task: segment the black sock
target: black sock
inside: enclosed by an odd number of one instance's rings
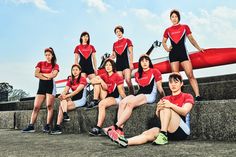
[[[116,131],[119,127],[115,124],[114,123],[115,129]]]
[[[63,112],[63,115],[67,115],[67,112]]]
[[[160,132],[162,133],[166,136],[167,136],[167,132],[163,131]]]
[[[117,128],[121,131],[123,131],[123,128],[119,127]]]

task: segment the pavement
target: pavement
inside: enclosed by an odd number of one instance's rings
[[[35,156],[38,157],[82,157],[113,157],[111,156],[120,157],[136,157],[143,156],[147,157],[178,156],[195,156],[220,157],[224,156],[229,157],[236,157],[236,141],[231,142],[225,141],[209,141],[189,140],[177,142],[175,141],[170,141],[168,145],[162,146],[154,146],[150,144],[150,143],[138,146],[130,146],[127,148],[121,148],[106,137],[92,137],[86,134],[73,134],[51,135],[45,134],[41,132],[31,133],[22,133],[18,130],[0,129],[0,157],[22,157],[20,156],[29,157]]]

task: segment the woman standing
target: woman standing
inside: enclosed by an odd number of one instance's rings
[[[118,74],[124,78],[125,78],[125,80],[129,89],[129,93],[132,94],[134,94],[133,88],[131,80],[131,73],[133,69],[133,45],[130,39],[126,38],[123,37],[124,32],[124,28],[121,26],[117,26],[116,28],[115,26],[114,32],[116,35],[118,39],[113,45],[113,51],[111,57],[113,59],[117,58],[116,59],[116,69]]]
[[[37,94],[35,98],[34,104],[34,108],[31,117],[30,124],[26,128],[21,131],[25,133],[31,132],[35,132],[34,125],[36,121],[42,103],[46,100],[47,112],[48,110],[47,117],[47,122],[45,126],[44,127],[43,132],[49,133],[48,132],[50,131],[50,127],[53,116],[53,109],[54,101],[56,93],[56,86],[54,80],[54,79],[57,75],[59,71],[59,67],[56,63],[56,56],[54,52],[53,48],[49,47],[50,48],[45,49],[44,53],[45,55],[46,61],[40,61],[36,66],[35,73],[35,77],[40,79],[39,80],[39,85]]]
[[[195,78],[193,73],[191,61],[189,59],[185,45],[185,38],[187,37],[192,45],[197,49],[200,51],[204,52],[204,51],[198,44],[195,40],[192,35],[192,33],[188,25],[182,24],[179,23],[181,18],[180,17],[180,12],[176,10],[172,10],[170,14],[170,19],[173,25],[165,30],[163,39],[162,43],[164,48],[168,53],[169,51],[169,58],[172,72],[179,72],[179,66],[181,65],[183,68],[185,72],[194,91],[196,98],[197,101],[201,101],[202,97],[200,96],[198,84],[196,78]],[[170,38],[171,46],[168,47],[166,43],[168,39],[169,38]]]
[[[70,119],[67,112],[76,109],[77,107],[81,107],[85,105],[86,103],[86,89],[84,89],[87,83],[85,77],[81,76],[81,69],[80,65],[76,64],[72,66],[71,71],[71,76],[68,77],[66,86],[64,90],[58,98],[60,99],[60,103],[57,120],[57,123],[53,130],[52,130],[51,134],[61,134],[62,132],[61,125],[62,121],[66,122],[70,121]],[[69,91],[71,88],[72,92],[70,94]]]
[[[124,82],[122,78],[116,73],[114,60],[108,59],[104,62],[106,72],[100,76],[98,76],[91,81],[94,86],[94,99],[98,99],[100,97],[101,100],[98,105],[98,120],[97,125],[92,128],[89,132],[90,135],[101,135],[101,128],[103,123],[105,119],[106,112],[106,108],[110,107],[110,106],[118,104],[121,100],[121,99],[126,97],[123,84]]]
[[[82,73],[80,74],[84,77],[88,77],[91,81],[92,77],[93,79],[97,73],[97,66],[96,57],[95,53],[96,51],[93,45],[90,44],[90,37],[88,32],[83,32],[80,37],[80,45],[77,45],[74,51],[75,57],[75,64],[79,64],[80,65],[82,69]]]

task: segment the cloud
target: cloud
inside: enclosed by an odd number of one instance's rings
[[[235,20],[236,16],[236,11],[233,9],[226,7],[222,6],[224,7],[217,7],[214,9],[210,11],[206,10],[200,10],[200,14],[195,15],[191,12],[186,13],[184,18],[186,18],[187,23],[191,26],[193,31],[193,35],[195,36],[195,35],[200,39],[201,43],[208,47],[208,46],[213,47],[222,47],[235,46],[235,42],[236,28],[236,24]]]
[[[107,4],[102,0],[84,0],[87,5],[91,8],[94,8],[101,12],[106,12],[110,6]]]
[[[139,18],[143,19],[144,20],[152,19],[156,17],[156,15],[151,12],[150,11],[146,9],[141,9],[143,8],[139,9],[134,8],[130,10],[132,13],[135,13],[133,14]]]
[[[236,24],[235,17],[236,19],[236,10],[228,7],[223,6],[219,6],[211,10],[206,10],[202,9],[195,13],[191,12],[181,12],[181,23],[185,23],[189,25],[192,31],[195,38],[202,47],[224,47],[235,46]],[[147,31],[152,32],[156,34],[163,34],[164,30],[171,25],[169,18],[169,14],[170,10],[167,10],[163,12],[158,14],[146,9],[135,9],[133,8],[128,11],[133,14],[140,22]]]
[[[50,12],[54,13],[58,13],[58,11],[51,9],[47,4],[45,0],[6,0],[9,1],[19,4],[28,4],[30,3],[35,5],[35,6],[41,10],[49,11]]]

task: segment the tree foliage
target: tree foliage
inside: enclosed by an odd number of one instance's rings
[[[0,83],[0,92],[8,92],[8,93],[12,92],[13,88],[14,87],[8,84],[10,83],[2,82],[4,83]]]
[[[10,93],[9,97],[9,101],[13,101],[20,100],[22,98],[28,97],[29,95],[29,93],[26,93],[24,90],[20,89],[15,89]]]

